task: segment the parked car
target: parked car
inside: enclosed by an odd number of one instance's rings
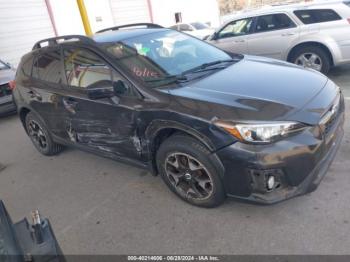
[[[261,203],[270,204],[313,191],[326,173],[337,151],[343,137],[344,101],[342,93],[338,86],[321,73],[285,62],[261,57],[237,55],[223,51],[192,36],[158,26],[146,24],[146,28],[133,29],[131,25],[102,30],[90,38],[83,36],[65,36],[38,41],[31,52],[23,57],[19,65],[14,94],[20,118],[27,133],[38,151],[45,155],[55,155],[62,151],[63,146],[71,146],[148,169],[154,174],[160,174],[166,185],[182,199],[192,204],[207,207],[217,206],[230,196]],[[163,42],[169,43],[172,38],[173,47],[171,53],[163,52]]]
[[[0,116],[7,114],[12,113],[16,111],[16,107],[13,101],[11,86],[11,81],[13,81],[15,77],[15,70],[8,64],[0,60]]]
[[[170,27],[171,29],[190,34],[200,39],[205,39],[207,38],[215,32],[215,29],[212,28],[208,25],[204,23],[200,22],[193,22],[191,23],[179,23],[175,25]]]
[[[249,54],[269,57],[287,61],[325,73],[329,71],[331,67],[345,64],[350,62],[350,0],[345,1],[333,1],[307,4],[281,5],[273,7],[268,7],[260,9],[241,13],[218,29],[213,35],[208,38],[209,42],[224,50],[232,52]]]

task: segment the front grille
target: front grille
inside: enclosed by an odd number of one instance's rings
[[[7,96],[12,94],[12,92],[10,88],[9,84],[3,84],[5,85],[0,85],[0,97],[2,97]]]
[[[325,115],[321,121],[320,125],[323,130],[324,134],[327,135],[329,134],[337,120],[341,112],[341,107],[342,107],[341,103],[341,99],[340,95],[339,95],[334,103],[329,110]]]

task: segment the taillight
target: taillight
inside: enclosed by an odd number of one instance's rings
[[[17,81],[13,80],[9,82],[9,86],[12,91],[16,88],[16,82]]]
[[[347,19],[347,20],[349,23],[350,25],[350,18]]]

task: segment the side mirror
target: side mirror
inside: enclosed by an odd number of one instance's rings
[[[215,32],[210,36],[209,35],[208,40],[217,40],[219,38],[219,34],[216,32]]]
[[[128,87],[122,80],[119,80],[115,82],[114,81],[113,86],[114,94],[118,96],[121,95],[125,95],[128,91],[129,88]]]
[[[87,87],[87,94],[89,98],[93,100],[105,98],[110,98],[114,96],[115,96],[113,85],[112,81],[106,80],[101,80]]]

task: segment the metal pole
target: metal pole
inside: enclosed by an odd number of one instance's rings
[[[77,2],[81,17],[85,31],[86,35],[91,36],[93,34],[91,28],[90,23],[88,17],[87,11],[84,2],[84,0],[77,0]]]
[[[55,36],[58,36],[58,34],[55,21],[52,9],[50,2],[50,0],[45,0],[46,5],[49,15],[51,22],[54,32]]]

